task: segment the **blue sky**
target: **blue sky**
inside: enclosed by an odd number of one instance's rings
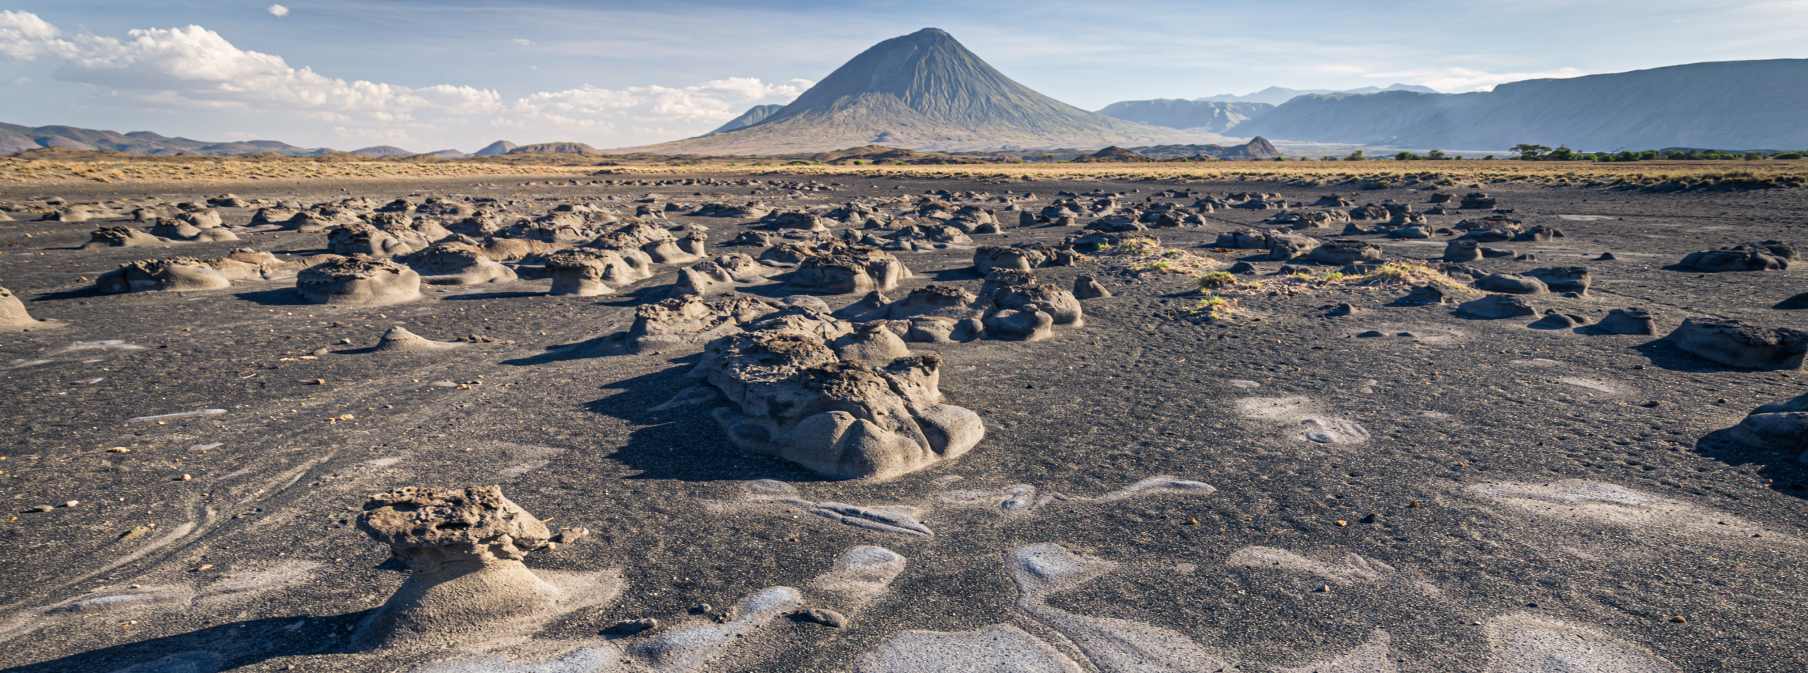
[[[785,101],[873,42],[928,26],[943,27],[1006,74],[1049,95],[1092,110],[1123,99],[1244,93],[1272,85],[1300,88],[1350,88],[1404,81],[1458,92],[1518,79],[1616,71],[1700,61],[1808,56],[1808,0],[1423,2],[1411,0],[1381,4],[1287,0],[1260,2],[814,2],[580,2],[573,0],[290,0],[281,3],[178,0],[153,3],[92,0],[0,1],[0,121],[156,131],[206,139],[270,138],[343,148],[392,143],[418,151],[450,147],[470,150],[499,137],[522,142],[576,140],[604,147],[649,143],[705,132],[753,104]]]

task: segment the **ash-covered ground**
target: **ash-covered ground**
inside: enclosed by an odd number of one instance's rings
[[[1808,584],[1808,404],[1800,358],[1808,345],[1808,284],[1790,246],[1808,243],[1808,191],[1669,193],[1424,183],[1363,190],[1259,184],[1080,183],[713,175],[690,178],[240,185],[232,187],[9,187],[0,197],[0,280],[31,318],[0,311],[0,667],[30,672],[135,671],[1808,671],[1800,593]]]

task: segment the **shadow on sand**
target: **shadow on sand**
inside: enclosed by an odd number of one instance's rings
[[[211,673],[254,665],[278,657],[357,652],[349,643],[356,625],[369,614],[369,610],[325,617],[302,616],[258,619],[223,624],[187,633],[105,647],[33,664],[4,669],[5,673],[106,673],[110,672],[153,673]]]
[[[1737,441],[1733,428],[1729,428],[1709,433],[1696,442],[1695,451],[1700,455],[1731,465],[1758,465],[1758,473],[1767,479],[1772,489],[1784,494],[1808,500],[1808,464],[1802,461],[1802,452],[1793,450],[1784,451],[1755,448]]]
[[[622,419],[636,426],[625,446],[610,457],[640,471],[632,478],[704,481],[771,479],[786,481],[812,481],[821,479],[810,472],[774,458],[747,454],[732,445],[711,414],[714,409],[725,403],[709,385],[688,375],[697,356],[691,356],[670,367],[653,373],[606,384],[605,389],[615,393],[585,405],[589,411]]]

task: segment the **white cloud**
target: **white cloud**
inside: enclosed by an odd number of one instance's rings
[[[61,43],[58,29],[34,14],[20,11],[0,10],[0,55],[12,59],[29,61],[52,53],[51,49]]]
[[[520,47],[531,47],[535,44],[533,40],[525,38],[512,38],[512,43]]]
[[[289,15],[290,10],[287,6],[280,4],[272,4],[267,8],[267,12],[274,17],[285,17]]]
[[[241,49],[217,33],[200,26],[134,29],[123,39],[87,34],[68,36],[33,14],[0,10],[0,57],[22,61],[43,60],[55,62],[54,76],[60,80],[93,86],[142,106],[177,109],[248,110],[266,114],[269,122],[299,121],[328,125],[337,136],[444,145],[448,130],[513,129],[550,139],[562,132],[584,132],[575,139],[607,144],[643,143],[701,133],[756,104],[790,101],[811,84],[805,80],[769,83],[755,78],[732,77],[689,86],[647,85],[613,89],[589,86],[533,93],[507,101],[497,90],[452,84],[417,87],[325,76],[306,67],[293,67],[280,56]]]
[[[1458,92],[1486,90],[1503,83],[1534,79],[1578,77],[1587,73],[1571,66],[1551,70],[1522,72],[1496,72],[1464,67],[1445,67],[1426,69],[1407,69],[1382,72],[1363,71],[1359,70],[1351,73],[1370,80],[1419,84],[1446,92]]]

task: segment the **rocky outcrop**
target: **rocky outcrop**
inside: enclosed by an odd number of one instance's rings
[[[297,279],[297,290],[301,297],[312,303],[357,306],[378,306],[409,302],[420,298],[421,277],[407,267],[389,260],[357,257],[342,257],[318,264],[299,273]]]
[[[977,444],[984,435],[984,425],[974,411],[944,403],[938,386],[941,361],[937,355],[912,355],[896,334],[878,324],[861,327],[822,314],[793,310],[767,315],[741,333],[712,341],[693,372],[723,395],[730,405],[716,410],[716,417],[733,443],[748,451],[783,458],[827,477],[841,479],[888,479],[960,456]]]

